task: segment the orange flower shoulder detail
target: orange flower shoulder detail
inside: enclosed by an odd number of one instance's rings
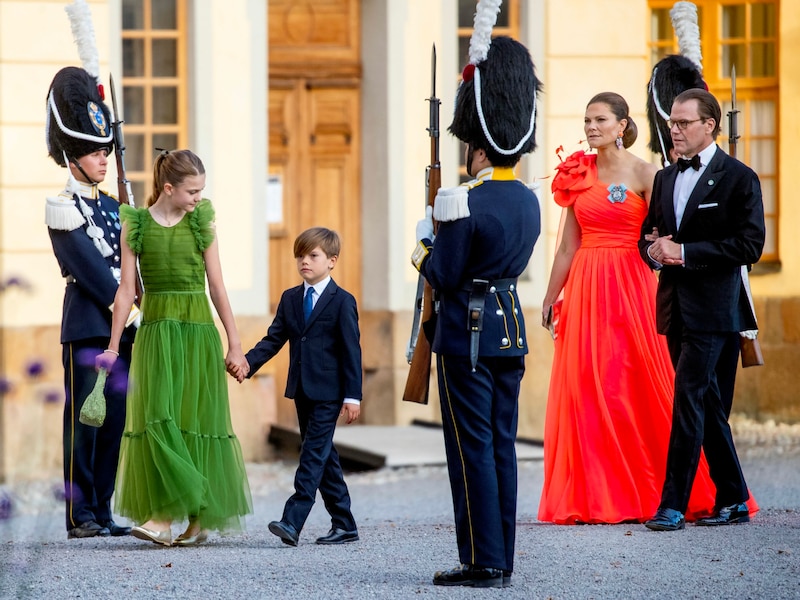
[[[592,187],[597,180],[596,154],[586,154],[582,149],[567,157],[556,169],[556,173],[551,186],[555,202],[562,207],[567,207],[572,205],[579,194]]]

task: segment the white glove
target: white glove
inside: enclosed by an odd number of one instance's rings
[[[416,226],[416,240],[420,241],[424,239],[434,240],[434,230],[432,217],[433,207],[428,205],[425,210],[426,217],[419,221]]]

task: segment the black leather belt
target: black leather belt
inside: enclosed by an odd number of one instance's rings
[[[479,281],[487,281],[487,286],[486,293],[492,293],[515,290],[517,285],[517,278],[503,278],[505,279],[485,280],[476,280]],[[473,292],[473,284],[471,282],[465,284],[462,288],[463,291]]]

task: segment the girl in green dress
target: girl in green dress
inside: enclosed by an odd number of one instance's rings
[[[223,281],[214,224],[214,210],[209,200],[200,198],[205,184],[205,170],[199,158],[188,149],[161,153],[154,164],[154,190],[146,209],[121,205],[122,235],[122,280],[114,302],[111,338],[108,349],[97,358],[97,367],[109,368],[117,358],[119,339],[135,299],[136,265],[137,260],[146,293],[141,301],[141,322],[132,356],[126,418],[115,491],[115,511],[139,524],[131,530],[135,537],[164,545],[193,545],[205,541],[209,530],[241,530],[243,516],[253,510],[240,444],[232,429],[228,399],[226,367],[240,382],[249,371]],[[228,355],[223,358],[222,345],[205,292],[207,278],[209,293],[227,335]],[[172,541],[171,523],[189,520],[187,529]]]

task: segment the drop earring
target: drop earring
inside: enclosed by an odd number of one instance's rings
[[[615,142],[617,149],[622,149],[623,147],[623,132],[619,132],[619,133],[615,141]]]

